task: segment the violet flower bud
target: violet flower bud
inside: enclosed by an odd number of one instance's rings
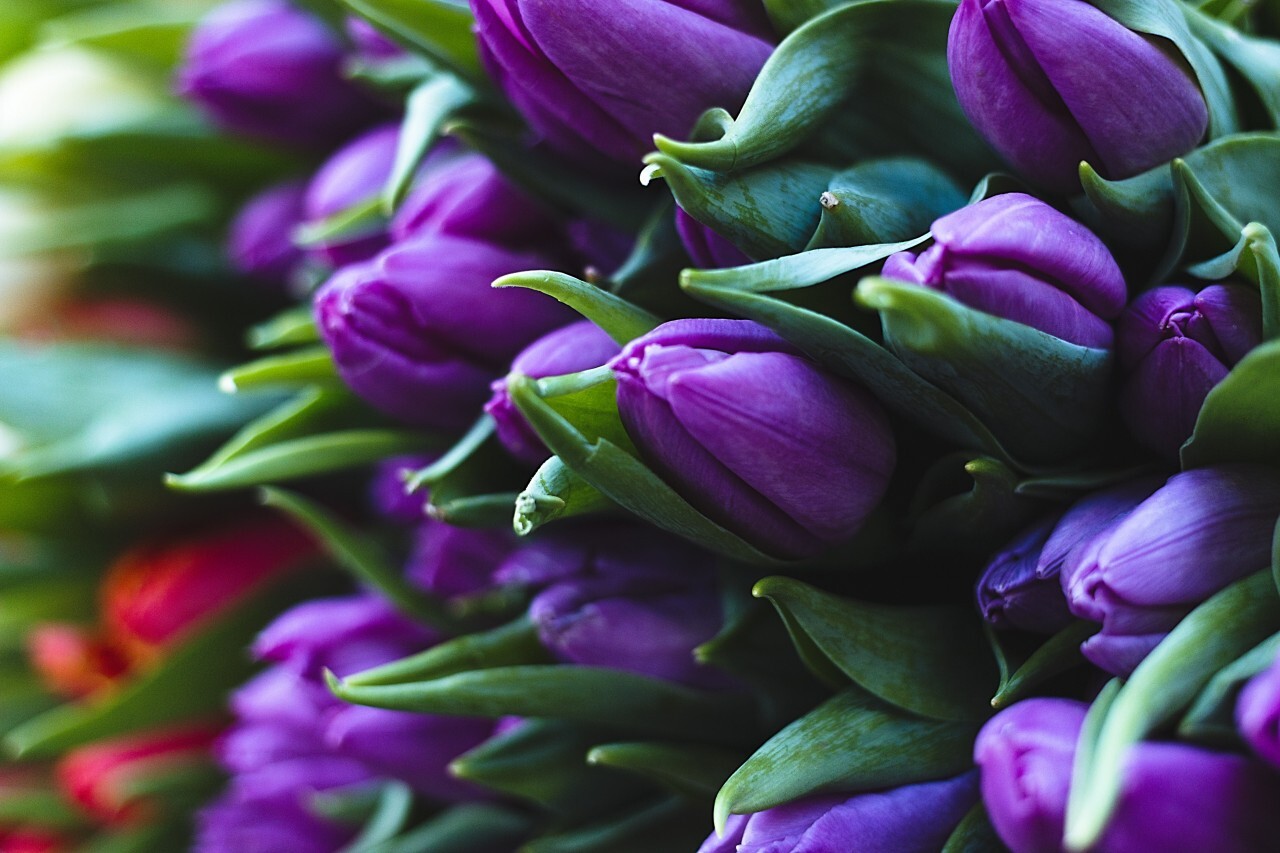
[[[1067,626],[1072,620],[1057,575],[1041,575],[1037,571],[1042,551],[1057,522],[1057,517],[1049,517],[1033,524],[1024,530],[989,563],[976,585],[978,605],[983,617],[996,628],[1004,629],[1015,628],[1038,633],[1051,634]]]
[[[377,197],[382,191],[392,172],[399,136],[399,125],[387,124],[364,133],[334,153],[314,175],[307,188],[304,203],[305,222],[314,224]],[[377,230],[331,241],[311,248],[321,259],[336,268],[366,260],[372,257],[388,243],[386,230]]]
[[[749,320],[674,320],[631,342],[610,364],[618,380],[618,404],[622,422],[647,462],[698,510],[771,555],[788,558],[810,557],[856,533],[886,491],[895,460],[895,443],[886,415],[871,394],[818,368],[773,332]]]
[[[551,266],[546,256],[512,251],[487,242],[433,233],[393,246],[368,263],[345,268],[330,279],[315,295],[315,310],[321,334],[333,354],[340,376],[355,393],[383,412],[411,424],[442,430],[460,430],[476,419],[492,381],[526,344],[572,318],[572,311],[542,294],[515,288],[495,290],[490,285],[495,279],[514,272]]]
[[[959,103],[973,125],[1015,169],[1036,183],[1060,192],[1079,191],[1078,164],[1085,160],[1107,179],[1116,180],[1133,176],[1193,149],[1204,134],[1208,123],[1208,109],[1191,69],[1170,42],[1131,31],[1084,0],[962,0],[951,26],[948,43],[948,65]]]
[[[427,498],[425,491],[410,493],[406,490],[406,477],[430,464],[435,458],[425,455],[406,455],[384,459],[376,466],[370,485],[370,496],[374,509],[384,518],[398,524],[414,525],[424,521]]]
[[[1280,796],[1280,777],[1263,765],[1242,757],[1180,744],[1143,741],[1129,748],[1119,802],[1097,849],[1109,853],[1144,853],[1148,851],[1245,851],[1275,849],[1280,842],[1280,825],[1274,821],[1274,804]],[[1012,853],[1060,853],[1075,750],[1087,705],[1065,699],[1035,699],[1025,700],[997,714],[982,728],[975,745],[975,759],[980,769],[982,795],[993,826]]]
[[[372,120],[378,111],[377,105],[357,87],[342,77],[343,46],[338,38],[320,20],[282,0],[235,0],[216,6],[197,27],[191,37],[177,83],[180,94],[196,103],[219,125],[233,132],[299,147],[326,148]]]
[[[1087,347],[1110,348],[1114,338],[1109,322],[1124,308],[1126,293],[1123,275],[1107,247],[1088,229],[1041,201],[1021,192],[988,198],[937,219],[931,227],[934,244],[921,253],[900,252],[885,260],[883,276],[915,283],[940,290],[971,308],[1031,326],[1069,342]]]
[[[304,258],[303,250],[294,243],[293,233],[303,219],[306,184],[297,180],[271,186],[248,201],[229,226],[228,251],[232,265],[240,272],[276,284],[288,284]]]
[[[562,375],[601,366],[618,354],[620,348],[607,334],[592,322],[584,320],[555,330],[539,338],[523,350],[512,362],[511,372],[535,378]],[[541,440],[524,418],[509,396],[506,377],[492,382],[493,395],[484,409],[495,421],[498,438],[507,449],[519,459],[537,465],[551,455]]]
[[[598,160],[601,154],[621,163],[635,163],[651,149],[654,133],[684,138],[704,111],[714,106],[736,111],[773,48],[762,6],[754,0],[616,0],[607,4],[582,0],[472,0],[482,55],[493,78],[527,120],[554,147],[567,154]]]
[[[871,793],[824,795],[793,802],[747,816],[732,816],[722,839],[712,833],[697,853],[806,853],[813,851],[863,851],[870,853],[935,853],[944,847],[949,836],[978,799],[978,778],[971,772],[951,779],[920,783]]]
[[[1254,676],[1245,686],[1238,697],[1235,714],[1238,730],[1245,741],[1257,755],[1275,767],[1280,768],[1280,656],[1269,668]]]
[[[505,560],[518,546],[518,542],[509,530],[455,527],[444,522],[429,519],[421,522],[415,532],[412,550],[406,566],[406,576],[416,585],[439,596],[451,598],[483,592],[495,586],[494,576]]]
[[[1123,518],[1164,483],[1161,477],[1143,477],[1086,495],[1075,502],[1060,518],[1043,547],[1036,565],[1036,575],[1061,583],[1063,566],[1075,564],[1083,550],[1099,534]]]
[[[1102,630],[1083,644],[1082,651],[1094,664],[1116,675],[1128,675],[1176,624],[1194,607],[1229,584],[1270,565],[1272,536],[1280,510],[1280,472],[1258,466],[1226,465],[1178,473],[1131,512],[1091,540],[1063,569],[1061,578],[1071,611],[1078,617],[1102,623]]]
[[[681,208],[677,207],[675,211],[675,225],[677,233],[687,253],[695,266],[702,269],[714,269],[735,267],[751,263],[751,258],[726,239],[708,227],[694,219]]]
[[[1192,433],[1205,397],[1239,360],[1262,341],[1261,300],[1256,288],[1237,284],[1212,285],[1196,293],[1182,286],[1159,287],[1141,294],[1120,317],[1117,330],[1117,350],[1127,379],[1120,395],[1120,410],[1129,428],[1142,444],[1164,455],[1175,456]]]

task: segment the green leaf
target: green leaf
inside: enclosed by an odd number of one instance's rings
[[[414,88],[405,102],[405,114],[401,124],[393,168],[382,194],[383,213],[389,216],[399,207],[412,185],[418,166],[439,137],[445,124],[461,109],[475,101],[476,95],[473,89],[451,74],[441,73],[430,77]]]
[[[880,313],[887,345],[907,366],[966,405],[1017,455],[1040,461],[1058,460],[1078,451],[1097,432],[1107,408],[1112,360],[1111,351],[1075,345],[1023,324],[974,310],[943,294],[917,285],[874,277],[861,280],[854,295],[859,303]]]
[[[986,457],[970,458],[971,454],[960,452],[943,456],[926,473],[913,501],[913,519],[909,544],[919,553],[937,553],[940,546],[945,553],[979,551],[985,555],[1006,537],[1014,535],[1044,505],[1017,492],[1018,475],[1002,462]],[[968,486],[956,495],[957,482]],[[945,497],[938,499],[935,493],[944,489]],[[956,470],[962,466],[963,474]]]
[[[242,391],[277,386],[305,386],[315,384],[341,385],[331,353],[326,346],[320,345],[281,355],[269,356],[231,369],[222,374],[218,382],[220,389],[227,393],[238,393]]]
[[[1079,646],[1100,629],[1097,624],[1085,622],[1075,622],[1048,639],[1006,678],[1002,678],[1000,686],[991,700],[992,708],[998,710],[1005,708],[1029,696],[1031,691],[1050,678],[1084,662]]]
[[[340,0],[346,7],[405,45],[473,79],[482,79],[483,75],[472,30],[473,18],[467,5],[449,0]]]
[[[1232,249],[1223,255],[1189,267],[1187,272],[1206,280],[1223,280],[1236,275],[1252,281],[1259,287],[1262,310],[1263,340],[1273,340],[1280,337],[1280,255],[1272,231],[1258,223],[1248,223],[1241,231],[1240,239]]]
[[[407,492],[428,491],[429,502],[426,511],[429,516],[456,526],[469,527],[494,527],[508,524],[516,497],[515,484],[511,479],[512,467],[510,457],[497,439],[493,419],[483,414],[469,431],[438,459],[409,477],[405,484]]]
[[[689,312],[690,302],[678,288],[673,286],[679,279],[681,269],[688,265],[689,260],[675,227],[674,202],[666,198],[666,203],[655,206],[637,234],[630,253],[624,262],[609,275],[605,284],[611,292],[662,317],[686,316]]]
[[[1236,28],[1219,22],[1188,4],[1183,7],[1190,31],[1214,53],[1238,72],[1252,87],[1261,101],[1273,126],[1280,125],[1280,45],[1269,39],[1253,37]]]
[[[586,757],[588,764],[623,769],[637,774],[682,795],[699,798],[713,798],[724,783],[742,762],[743,754],[737,751],[708,745],[683,743],[668,743],[644,741],[603,744],[592,748]]]
[[[949,838],[943,848],[941,853],[1004,853],[1006,848],[992,826],[984,805],[979,801],[966,815]]]
[[[624,344],[647,333],[661,323],[660,318],[599,287],[563,273],[540,270],[516,273],[501,277],[492,284],[496,287],[521,287],[539,291],[567,305],[597,325],[617,343]]]
[[[713,742],[734,742],[749,729],[748,716],[738,698],[704,692],[618,670],[582,666],[534,665],[498,667],[476,671],[466,671],[430,680],[393,685],[361,686],[330,676],[330,688],[340,699],[360,705],[425,713],[499,718],[504,716],[545,717],[654,736],[703,738]]]
[[[510,666],[550,663],[551,659],[539,641],[536,629],[526,616],[485,632],[465,635],[439,644],[422,652],[348,676],[343,683],[350,687],[366,687],[405,684],[442,678],[459,673]]]
[[[114,54],[134,66],[154,66],[157,71],[168,73],[180,60],[190,31],[201,15],[200,10],[189,8],[171,8],[150,3],[119,3],[94,7],[47,21],[41,32],[44,49],[58,49],[73,43],[81,46]]]
[[[752,594],[771,600],[785,623],[801,656],[816,674],[830,674],[832,667],[879,699],[913,713],[942,720],[981,721],[991,714],[988,700],[997,678],[978,619],[969,609],[944,605],[907,607],[868,603],[837,597],[790,578],[775,576],[758,582]],[[815,651],[828,662],[814,661]]]
[[[654,152],[644,158],[646,167],[641,176],[641,184],[648,185],[653,178],[663,178],[681,208],[754,258],[771,258],[798,252],[808,244],[818,226],[822,207],[818,200],[833,176],[833,167],[796,160],[778,160],[746,170],[723,173],[687,165],[664,153]]]
[[[1182,450],[1183,467],[1190,468],[1233,462],[1280,464],[1280,447],[1275,440],[1280,424],[1280,341],[1271,341],[1256,348],[1242,359],[1221,382],[1210,391],[1200,411],[1192,437]]]
[[[371,853],[395,837],[402,829],[409,818],[413,804],[414,794],[407,784],[397,781],[387,781],[382,784],[380,793],[373,813],[354,840],[343,849],[342,853]]]
[[[481,803],[469,803],[445,809],[427,822],[394,839],[368,849],[363,853],[484,853],[488,851],[514,849],[532,830],[530,818],[509,808],[497,805]]]
[[[765,9],[778,31],[785,34],[795,29],[810,19],[838,6],[846,4],[850,0],[764,0]]]
[[[353,240],[378,233],[387,226],[380,198],[375,195],[318,221],[307,222],[299,226],[293,233],[293,243],[302,248],[316,248],[332,242]]]
[[[906,240],[929,231],[933,220],[966,205],[966,196],[948,176],[930,163],[916,158],[896,157],[869,160],[835,175],[820,199],[822,220],[808,247],[874,245]]]
[[[602,822],[552,835],[545,835],[522,847],[522,853],[651,853],[655,851],[691,850],[705,837],[705,814],[680,798],[671,798],[646,806],[642,806],[622,815],[616,815]]]
[[[718,793],[714,810],[717,831],[723,830],[728,815],[754,813],[816,793],[872,790],[953,776],[971,767],[973,739],[978,730],[978,724],[925,719],[888,706],[855,687],[836,696],[776,734],[735,772]]]
[[[261,500],[264,505],[281,510],[312,533],[338,565],[351,574],[355,580],[371,587],[404,614],[447,633],[457,630],[457,621],[443,605],[411,585],[400,569],[390,563],[374,542],[352,530],[319,504],[300,495],[269,487],[261,490]]]
[[[250,327],[246,336],[248,345],[255,350],[275,349],[291,346],[318,343],[320,339],[319,333],[310,304],[288,309],[281,312],[271,319]]]
[[[552,456],[540,466],[527,487],[516,497],[513,527],[518,536],[527,536],[542,526],[554,520],[607,511],[617,506],[556,456]]]
[[[1178,730],[1179,737],[1226,747],[1236,746],[1240,740],[1235,721],[1235,706],[1239,692],[1247,681],[1273,664],[1280,652],[1280,632],[1268,638],[1217,672],[1201,691],[1179,723]]]
[[[1280,604],[1270,568],[1230,585],[1196,608],[1144,659],[1115,698],[1102,723],[1095,751],[1088,759],[1088,771],[1081,784],[1073,784],[1065,837],[1067,847],[1084,850],[1094,845],[1105,830],[1117,804],[1124,780],[1123,770],[1129,748],[1177,714],[1193,700],[1217,672],[1272,633],[1280,622]]]

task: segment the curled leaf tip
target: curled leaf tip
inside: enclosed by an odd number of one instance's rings
[[[647,187],[655,179],[661,179],[663,175],[661,164],[649,161],[639,175],[639,181],[641,185]],[[650,155],[646,158],[646,162],[651,157],[656,155]]]
[[[237,392],[238,387],[233,376],[229,373],[225,373],[218,378],[217,385],[218,389],[222,392],[228,394],[233,394]]]

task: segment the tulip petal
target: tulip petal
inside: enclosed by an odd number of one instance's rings
[[[1187,337],[1173,337],[1161,342],[1137,365],[1122,390],[1119,402],[1120,411],[1130,429],[1143,445],[1172,458],[1192,434],[1200,411],[1209,392],[1226,377],[1229,369],[1200,344]]]

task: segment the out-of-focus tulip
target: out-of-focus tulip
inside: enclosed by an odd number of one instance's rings
[[[1031,181],[1061,192],[1079,190],[1078,164],[1086,160],[1109,180],[1128,178],[1191,150],[1206,132],[1208,108],[1190,68],[1171,43],[1159,38],[1133,32],[1084,0],[963,0],[951,25],[948,46],[948,66],[960,105],[974,126],[1002,156]]]
[[[374,102],[342,75],[343,47],[339,38],[321,21],[284,0],[235,0],[216,6],[193,32],[177,82],[179,93],[199,105],[217,124],[233,132],[298,147],[326,148],[371,121],[378,111]]]
[[[717,106],[736,112],[772,49],[762,6],[754,0],[617,0],[608,4],[577,0],[471,0],[483,56],[492,76],[529,123],[559,150],[598,159],[601,154],[621,163],[635,163],[650,149],[654,133],[684,138],[704,110]]]
[[[41,829],[20,828],[12,830],[0,830],[0,853],[58,853],[69,848],[68,840],[52,832]]]
[[[858,851],[868,853],[935,853],[942,848],[953,831],[978,798],[978,780],[973,772],[947,780],[921,783],[871,793],[827,795],[805,799],[746,816],[732,816],[723,837],[712,834],[697,853],[806,853],[824,851]]]
[[[937,219],[932,226],[933,245],[921,253],[901,252],[889,257],[882,270],[885,277],[917,283],[943,292],[977,310],[1025,324],[1081,346],[1109,348],[1114,338],[1108,321],[1119,315],[1125,305],[1126,291],[1123,275],[1107,247],[1088,229],[1039,200],[1023,193],[1010,193],[989,198]]]
[[[421,490],[410,494],[406,489],[406,477],[435,461],[431,456],[421,455],[407,455],[384,459],[376,466],[370,485],[370,496],[374,509],[383,517],[398,524],[417,524],[422,521],[425,515],[426,494]]]
[[[432,519],[421,522],[414,534],[414,543],[405,569],[407,577],[418,586],[437,595],[452,598],[482,592],[494,586],[494,576],[510,553],[517,547],[517,542],[509,530],[457,527]]]
[[[1271,666],[1252,678],[1240,693],[1236,706],[1236,722],[1241,735],[1257,755],[1280,769],[1280,657]]]
[[[294,243],[293,234],[304,217],[305,182],[291,181],[270,187],[247,202],[230,225],[228,241],[228,253],[233,266],[241,272],[272,283],[287,284],[304,258],[304,252]]]
[[[95,632],[79,626],[49,623],[36,627],[27,638],[28,651],[32,666],[44,684],[57,693],[73,698],[88,696],[113,685],[129,669],[129,661],[122,651]]]
[[[392,172],[400,133],[398,125],[387,124],[364,133],[334,153],[309,181],[303,200],[303,219],[308,225],[320,222],[356,206],[367,203],[379,196]],[[389,237],[384,227],[331,239],[310,248],[319,258],[335,268],[367,260],[387,245]]]
[[[735,267],[751,263],[751,259],[734,245],[711,229],[691,217],[681,208],[677,207],[675,213],[675,227],[680,240],[696,268],[713,269]]]
[[[1138,853],[1155,850],[1183,853],[1268,850],[1280,845],[1280,826],[1274,821],[1274,804],[1280,796],[1280,776],[1261,764],[1238,755],[1219,753],[1180,744],[1143,742],[1129,748],[1118,806],[1096,850],[1112,853]],[[1060,853],[1075,750],[1087,708],[1083,703],[1060,699],[1029,699],[1000,712],[985,725],[975,743],[975,759],[981,771],[981,789],[989,817],[1002,840],[1016,853]]]
[[[591,321],[581,321],[550,332],[536,340],[517,355],[511,365],[511,372],[535,378],[562,375],[601,366],[618,354],[620,347],[602,330]],[[539,464],[549,455],[549,451],[521,414],[508,394],[507,381],[503,378],[492,383],[493,394],[484,410],[494,419],[499,439],[513,455],[532,464]]]
[[[880,501],[895,463],[895,444],[886,415],[868,392],[824,372],[763,326],[744,320],[677,320],[663,325],[627,345],[611,363],[618,381],[618,404],[623,423],[648,463],[700,511],[771,555],[790,558],[809,557],[854,534]]]
[[[1208,286],[1197,293],[1180,286],[1159,287],[1141,294],[1120,317],[1117,329],[1117,350],[1127,379],[1120,395],[1120,410],[1129,428],[1144,445],[1167,456],[1174,456],[1190,436],[1206,396],[1237,362],[1262,341],[1261,298],[1255,287],[1228,284]]]
[[[1084,643],[1081,650],[1093,663],[1117,675],[1127,675],[1192,608],[1227,585],[1270,565],[1272,536],[1280,510],[1280,472],[1265,467],[1232,465],[1190,470],[1170,477],[1166,484],[1121,519],[1091,540],[1062,570],[1061,580],[1073,614],[1102,624],[1102,630]]]
[[[984,618],[997,628],[1015,628],[1038,633],[1053,633],[1065,627],[1072,621],[1057,575],[1040,575],[1037,570],[1043,549],[1056,524],[1056,516],[1041,520],[1025,529],[988,564],[977,584],[978,606]]]
[[[355,45],[357,55],[370,60],[385,60],[403,56],[404,52],[399,46],[364,19],[350,15],[345,22],[345,30]]]

